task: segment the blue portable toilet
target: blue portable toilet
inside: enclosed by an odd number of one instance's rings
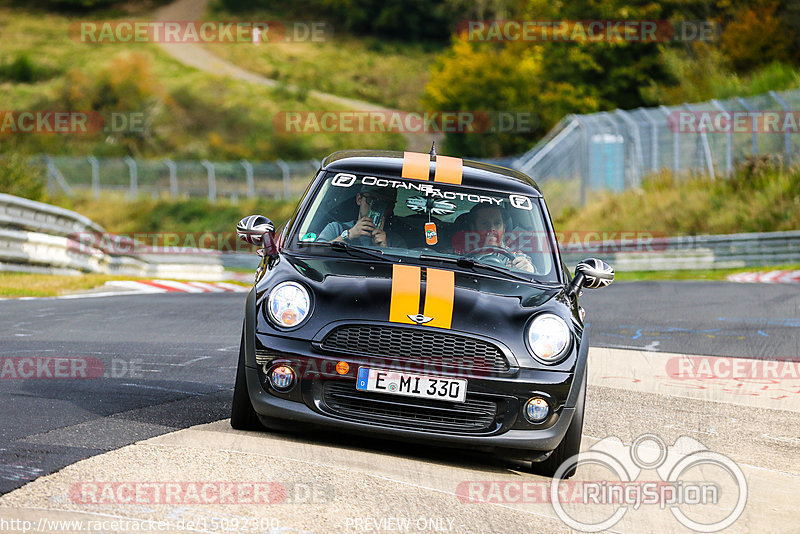
[[[621,135],[606,133],[593,135],[590,140],[589,153],[589,184],[591,189],[609,189],[616,192],[623,190],[625,186],[624,179],[624,139]]]

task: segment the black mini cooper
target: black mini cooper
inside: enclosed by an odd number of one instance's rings
[[[575,470],[562,462],[579,452],[586,390],[588,342],[578,301],[582,288],[606,287],[614,278],[613,269],[600,260],[588,259],[578,264],[573,278],[563,263],[540,187],[526,175],[510,169],[432,153],[343,150],[327,157],[290,220],[277,236],[272,222],[260,215],[246,217],[236,226],[239,237],[258,247],[262,259],[247,301],[231,417],[232,428],[246,430],[320,425],[358,433],[486,450],[529,461],[535,473],[569,477]]]

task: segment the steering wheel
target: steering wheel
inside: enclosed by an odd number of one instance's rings
[[[514,253],[503,247],[493,246],[486,246],[471,251],[465,254],[465,257],[474,258],[481,260],[485,263],[495,264],[501,267],[507,267],[508,263],[514,260],[516,256]],[[505,257],[508,261],[503,261],[501,257]]]

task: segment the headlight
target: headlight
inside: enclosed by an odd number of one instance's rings
[[[564,320],[557,316],[552,314],[546,313],[536,317],[530,325],[528,331],[528,336],[529,348],[536,357],[547,363],[555,363],[563,356],[569,345],[570,335],[570,331],[568,326]]]
[[[307,316],[310,310],[310,297],[307,290],[298,283],[289,281],[280,283],[273,288],[269,295],[267,304],[268,312],[271,318],[277,325],[288,328],[296,326],[303,322]]]

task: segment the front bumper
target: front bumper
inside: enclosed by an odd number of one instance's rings
[[[406,397],[359,392],[354,388],[358,366],[376,366],[367,360],[352,357],[314,353],[309,342],[258,333],[257,343],[248,344],[250,349],[269,347],[269,363],[253,367],[255,356],[250,353],[247,358],[246,376],[251,401],[255,410],[265,421],[279,419],[301,424],[336,428],[343,431],[458,447],[504,450],[523,458],[534,458],[557,447],[566,433],[573,416],[579,387],[573,387],[574,383],[581,384],[585,370],[586,351],[583,339],[575,373],[526,369],[516,369],[507,375],[487,374],[479,376],[446,371],[419,373],[468,379],[467,405],[454,405],[441,401],[424,401]],[[265,372],[277,365],[291,365],[299,377],[291,391],[283,392],[272,389]],[[526,400],[535,395],[544,396],[551,406],[551,417],[536,426],[526,420],[522,412]],[[489,422],[481,427],[464,419],[463,412],[477,405],[497,407]],[[348,410],[330,400],[333,390],[352,392],[358,411]],[[350,370],[344,377],[336,372],[336,364],[341,361],[348,362]],[[383,362],[380,369],[409,370]],[[395,404],[404,408],[405,417],[394,410]],[[448,414],[447,407],[453,407],[455,411]]]

